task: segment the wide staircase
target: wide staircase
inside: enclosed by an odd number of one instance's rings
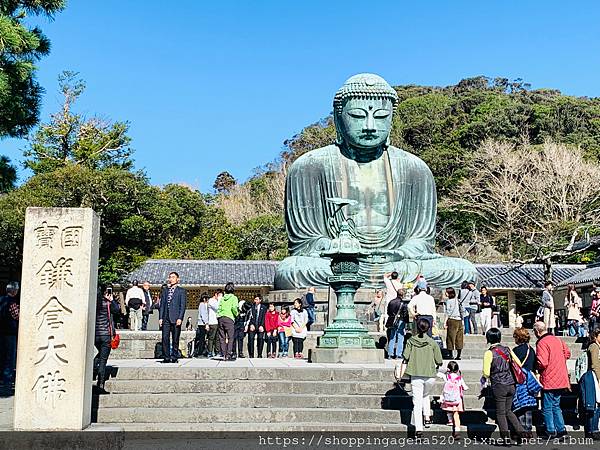
[[[94,395],[93,419],[98,423],[120,425],[126,430],[149,431],[159,430],[188,431],[381,431],[399,432],[410,431],[412,405],[410,379],[397,384],[393,377],[393,362],[377,366],[312,364],[305,361],[256,359],[221,362],[183,358],[178,365],[162,365],[152,360],[116,361],[112,364],[112,376],[106,384],[109,395]],[[488,435],[496,431],[494,406],[487,390],[480,390],[481,359],[467,359],[460,362],[465,380],[470,387],[465,396],[466,412],[461,415],[469,434]],[[449,431],[445,412],[438,407],[444,381],[438,378],[431,398],[434,415],[433,431]],[[577,426],[576,407],[576,384],[572,393],[563,397],[562,408],[569,428]],[[466,354],[481,358],[485,345],[480,336],[468,336]],[[569,364],[571,374],[580,346],[574,340],[566,338],[574,354]],[[536,421],[540,423],[539,413]]]

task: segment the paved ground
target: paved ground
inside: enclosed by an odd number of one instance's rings
[[[13,409],[14,397],[0,397],[0,431],[8,430],[12,428],[13,416]]]

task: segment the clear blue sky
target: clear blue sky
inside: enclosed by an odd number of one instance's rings
[[[52,44],[51,54],[40,61],[38,79],[45,88],[42,117],[43,121],[60,105],[56,77],[63,70],[79,71],[89,87],[76,108],[85,114],[130,121],[137,168],[144,168],[155,185],[181,181],[208,193],[217,174],[226,169],[242,181],[252,175],[252,169],[274,159],[282,149],[283,141],[329,113],[334,93],[347,77],[359,72],[376,72],[393,84],[449,85],[467,77],[482,75],[524,79],[535,88],[556,88],[570,95],[600,97],[600,2],[592,1],[567,2],[563,1],[382,1],[247,1],[81,0],[70,0],[65,10],[52,23],[44,19],[39,22]],[[14,162],[22,160],[23,141],[8,139],[0,141],[0,154],[7,154]],[[28,173],[20,171],[21,182]]]

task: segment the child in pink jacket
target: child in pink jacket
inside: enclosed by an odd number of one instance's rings
[[[287,357],[288,355],[289,341],[291,337],[291,330],[292,332],[291,323],[292,319],[291,318],[288,306],[283,306],[278,318],[279,347],[279,357]]]

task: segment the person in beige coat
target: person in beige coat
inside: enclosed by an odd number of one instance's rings
[[[569,336],[577,336],[579,328],[579,325],[582,320],[581,310],[582,306],[582,300],[577,293],[573,284],[568,285],[567,293],[564,300],[564,306],[567,310],[567,323],[569,334]]]

